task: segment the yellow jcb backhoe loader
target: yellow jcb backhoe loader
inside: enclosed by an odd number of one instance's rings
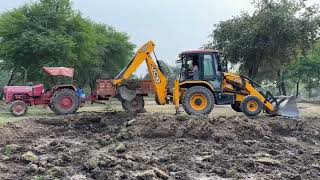
[[[173,102],[178,113],[179,111],[179,106],[182,105],[187,114],[208,114],[212,111],[214,104],[221,105],[229,104],[235,111],[242,112],[248,116],[257,116],[262,110],[269,114],[276,115],[280,115],[290,117],[298,117],[299,113],[296,102],[294,97],[274,97],[270,92],[263,89],[257,84],[249,78],[242,75],[238,75],[226,72],[223,72],[220,62],[218,50],[200,50],[183,52],[179,55],[180,59],[178,61],[181,65],[180,79],[174,81],[173,89],[168,87],[168,79],[164,74],[158,61],[155,55],[156,62],[151,57],[154,52],[155,45],[151,40],[139,49],[133,59],[119,74],[112,82],[117,88],[118,94],[123,106],[127,110],[142,110],[144,107],[143,97],[136,95],[135,90],[127,86],[125,82],[145,60],[154,86],[155,100],[159,105],[164,105]]]

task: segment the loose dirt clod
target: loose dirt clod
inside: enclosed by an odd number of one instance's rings
[[[271,158],[267,157],[262,157],[264,158],[259,158],[255,161],[258,162],[259,162],[259,163],[267,165],[280,166],[280,162],[277,160],[275,160]]]
[[[217,179],[221,178],[248,179],[320,179],[319,161],[320,157],[320,124],[318,119],[300,119],[296,120],[277,117],[262,116],[253,120],[243,116],[235,117],[220,117],[175,115],[143,113],[135,116],[121,112],[114,112],[110,113],[87,113],[56,117],[31,119],[15,123],[9,123],[0,128],[0,178],[5,179],[110,179]]]
[[[153,168],[154,172],[157,176],[158,177],[162,179],[166,179],[165,180],[169,179],[169,175],[168,175],[163,171],[157,168]]]
[[[142,171],[135,174],[136,179],[141,180],[151,180],[155,178],[156,178],[156,172],[155,174],[154,170],[145,170],[147,171]]]
[[[124,153],[126,150],[126,148],[124,144],[122,143],[120,143],[116,146],[115,151],[119,153]]]
[[[28,162],[33,162],[38,160],[38,158],[33,152],[29,151],[23,154],[22,155],[23,160],[27,161]]]

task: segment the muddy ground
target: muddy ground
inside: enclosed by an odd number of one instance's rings
[[[121,112],[110,112],[106,113],[82,113],[75,115],[30,119],[14,123],[9,123],[0,128],[0,179],[157,179],[299,179],[320,179],[320,120],[316,118],[292,119],[263,116],[253,119],[242,116],[225,117],[189,116],[184,115],[178,116],[156,113],[145,113],[134,116]]]

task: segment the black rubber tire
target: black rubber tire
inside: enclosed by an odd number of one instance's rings
[[[15,101],[11,104],[10,109],[11,113],[15,116],[17,117],[25,115],[27,111],[28,107],[28,105],[23,101],[18,100],[16,101]],[[22,110],[23,111],[15,111],[15,106],[21,106]]]
[[[245,98],[241,103],[240,106],[241,107],[241,111],[246,115],[252,117],[252,116],[256,116],[260,114],[263,108],[263,105],[259,98],[255,97],[257,96],[252,96],[250,95],[246,97]],[[251,111],[247,108],[247,104],[251,101],[255,101],[256,102],[258,107],[257,108],[255,111]]]
[[[50,104],[51,102],[50,108],[58,115],[63,115],[72,114],[76,112],[79,109],[80,105],[80,99],[76,93],[76,92],[70,89],[64,89],[57,91],[53,94]],[[62,97],[66,97],[66,96],[70,98],[72,100],[72,104],[70,108],[64,108],[59,105]]]
[[[240,103],[236,102],[233,104],[231,104],[232,109],[237,112],[242,112],[240,105]]]
[[[123,109],[127,112],[132,113],[140,113],[145,112],[144,106],[145,104],[143,97],[144,96],[141,96],[137,95],[132,101],[128,101],[123,99],[121,101]]]
[[[182,105],[187,114],[191,115],[192,114],[210,114],[214,106],[214,98],[213,94],[210,90],[205,87],[199,86],[195,86],[188,89],[182,99]],[[205,108],[204,109],[200,110],[193,109],[190,103],[191,101],[191,99],[194,94],[201,94],[206,98],[207,102],[207,104]]]

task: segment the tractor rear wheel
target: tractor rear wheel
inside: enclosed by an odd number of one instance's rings
[[[78,96],[77,95],[73,90],[67,89],[63,89],[58,91],[57,91],[53,94],[50,105],[51,109],[57,114],[60,115],[64,115],[71,114],[75,113],[78,109],[80,105],[80,101]]]
[[[14,101],[11,105],[10,110],[14,116],[24,116],[22,115],[26,114],[28,105],[23,101],[17,100],[18,101]]]
[[[250,95],[246,97],[244,97],[246,98],[242,101],[240,106],[243,113],[248,116],[257,116],[262,111],[263,105],[259,98],[255,97],[257,96],[252,96]]]
[[[123,99],[121,102],[122,102],[122,106],[124,109],[126,111],[130,113],[138,113],[145,112],[144,105],[145,105],[144,100],[142,96],[137,95],[133,100],[129,101]]]
[[[187,114],[208,114],[212,111],[214,104],[214,97],[211,91],[208,89],[204,87],[200,86],[195,86],[188,89],[182,100],[182,103],[183,107]]]
[[[231,104],[232,109],[237,112],[242,112],[240,105],[240,103],[236,102],[233,104]]]

